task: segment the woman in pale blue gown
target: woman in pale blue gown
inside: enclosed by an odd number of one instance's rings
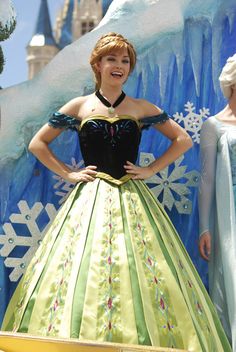
[[[204,259],[209,260],[209,279],[210,295],[214,303],[227,334],[232,343],[233,350],[236,351],[236,276],[235,272],[236,266],[236,222],[235,218],[236,200],[236,54],[229,58],[226,63],[219,78],[222,90],[226,98],[228,98],[228,104],[223,110],[216,115],[209,118],[203,125],[201,132],[201,152],[202,174],[199,192],[200,237],[199,246],[201,255]]]

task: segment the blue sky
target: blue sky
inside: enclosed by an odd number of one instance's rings
[[[28,69],[26,62],[26,47],[30,40],[33,34],[35,26],[40,3],[40,0],[12,0],[12,2],[17,14],[17,25],[10,38],[5,41],[0,43],[2,47],[6,61],[3,72],[0,76],[0,87],[5,88],[24,81],[27,80]],[[54,27],[56,15],[64,2],[63,0],[48,0],[48,4],[50,12],[52,26]]]

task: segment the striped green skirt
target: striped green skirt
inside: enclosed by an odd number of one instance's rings
[[[24,332],[37,335],[103,341],[181,348],[191,351],[225,352],[231,350],[213,306],[205,289],[176,231],[166,213],[143,182],[130,180],[120,185],[98,178],[93,182],[78,184],[58,213],[56,218],[20,282],[10,302],[3,323],[2,330]]]

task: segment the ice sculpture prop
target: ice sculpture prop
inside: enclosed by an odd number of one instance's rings
[[[90,53],[96,41],[102,34],[112,31],[120,32],[135,45],[138,55],[137,67],[126,84],[125,91],[133,96],[146,98],[162,107],[189,132],[194,142],[194,147],[171,166],[149,180],[148,184],[167,210],[204,281],[206,283],[206,267],[199,257],[197,248],[198,230],[197,201],[199,134],[202,123],[206,118],[222,108],[225,102],[219,90],[218,77],[227,57],[236,52],[236,5],[234,0],[167,0],[114,0],[104,18],[97,28],[65,48],[32,80],[1,91],[0,96],[1,113],[0,146],[0,213],[1,217],[0,230],[0,321],[10,297],[34,252],[40,244],[47,227],[62,202],[67,196],[72,186],[45,169],[27,150],[27,145],[35,131],[47,121],[51,114],[71,98],[91,92],[94,87],[92,74],[88,63]],[[76,134],[72,132],[64,132],[52,146],[54,151],[63,161],[75,168],[83,164],[81,157]],[[139,161],[140,165],[146,165],[163,152],[168,145],[168,141],[153,130],[143,132]]]

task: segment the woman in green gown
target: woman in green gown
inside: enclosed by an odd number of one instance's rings
[[[145,100],[126,96],[121,89],[135,65],[136,55],[133,47],[122,35],[110,33],[100,38],[92,53],[90,62],[96,78],[97,91],[90,95],[73,99],[54,114],[47,125],[43,126],[30,143],[29,149],[47,167],[68,181],[76,184],[74,189],[60,210],[17,288],[8,307],[3,324],[3,329],[40,335],[103,341],[181,348],[190,351],[226,352],[231,350],[209,297],[170,219],[142,180],[149,178],[170,164],[191,147],[192,143],[186,132],[158,107]],[[72,171],[51,152],[48,145],[68,127],[77,131],[85,166],[84,170]],[[152,126],[171,140],[171,145],[162,156],[146,167],[135,166],[142,128]]]

